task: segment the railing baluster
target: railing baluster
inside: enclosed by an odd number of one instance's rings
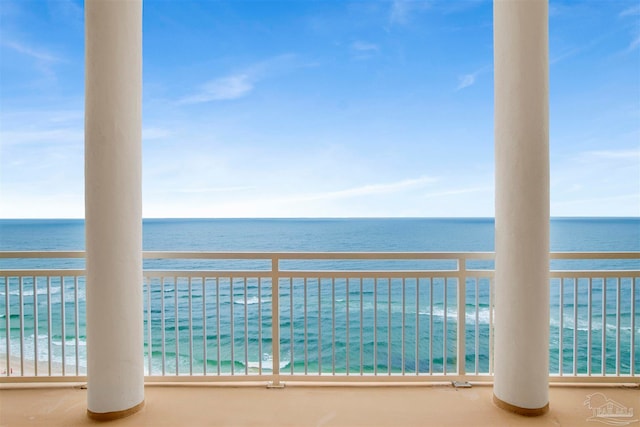
[[[475,374],[478,375],[479,371],[479,330],[480,326],[479,319],[479,278],[476,278],[475,281],[475,351]]]
[[[221,355],[220,318],[220,278],[216,276],[215,280],[216,292],[216,339],[217,373],[219,376],[221,373]]]
[[[457,293],[457,350],[456,354],[457,362],[457,371],[458,375],[465,375],[466,371],[466,260],[463,258],[457,258],[457,265],[459,273],[457,280],[458,284]]]
[[[203,276],[202,281],[202,332],[203,360],[203,375],[207,376],[207,367],[208,363],[207,348],[208,339],[207,324],[207,312],[206,308],[207,304],[206,299],[206,283],[207,277]]]
[[[189,335],[188,333],[189,339],[189,375],[193,376],[193,324],[192,295],[192,277],[188,277],[188,321]]]
[[[249,360],[248,353],[248,307],[247,302],[248,304],[247,293],[248,292],[247,285],[247,277],[243,277],[244,285],[244,356],[245,374],[248,375],[248,364]]]
[[[577,369],[578,347],[578,293],[578,277],[573,278],[574,284],[574,290],[573,288],[574,296],[573,306],[574,310],[574,316],[573,347],[573,376],[577,375]]]
[[[606,291],[606,277],[603,277],[602,292],[602,351],[601,357],[602,375],[606,376],[607,372],[606,371],[606,328],[607,324],[606,313],[606,302],[607,298]]]
[[[406,327],[405,323],[406,319],[406,281],[404,277],[402,279],[402,321],[401,323],[402,327],[401,331],[401,341],[402,339],[401,346],[401,361],[402,365],[401,370],[401,375],[405,376],[405,335]]]
[[[153,375],[152,368],[152,357],[153,349],[152,330],[152,326],[151,291],[151,279],[148,277],[143,278],[147,288],[147,321],[148,349],[148,375]]]
[[[178,296],[179,290],[178,285],[179,277],[174,275],[174,313],[175,345],[175,357],[176,361],[175,374],[179,376],[179,357],[180,353],[179,346],[179,325],[178,302]]]
[[[332,317],[332,369],[332,375],[335,375],[336,371],[336,332],[335,334],[336,329],[335,306],[335,278],[331,278],[332,294],[332,303],[331,307]]]
[[[621,348],[621,321],[620,317],[621,311],[621,281],[619,277],[615,279],[617,293],[616,298],[616,376],[620,376],[621,352],[620,354]]]
[[[635,376],[635,342],[636,326],[635,322],[636,316],[635,306],[636,294],[636,279],[631,276],[631,316],[630,357],[630,375]]]
[[[447,375],[447,367],[448,361],[447,352],[448,330],[447,331],[448,317],[448,286],[447,279],[445,276],[443,279],[444,292],[443,299],[443,309],[444,311],[443,328],[443,375]]]
[[[234,303],[234,277],[229,277],[230,309],[230,344],[231,366],[231,375],[235,375],[235,339],[234,326],[235,322]]]
[[[349,278],[346,278],[346,374],[350,376],[350,295],[349,297],[350,291],[350,283]]]
[[[263,365],[262,340],[263,342],[262,327],[262,287],[261,289],[262,278],[258,278],[258,354],[258,370],[260,375],[262,375]]]
[[[388,278],[388,329],[388,335],[387,340],[388,338],[387,346],[388,350],[387,354],[388,358],[388,375],[392,375],[392,320],[391,289],[391,278]]]
[[[23,277],[19,277],[19,290],[18,294],[19,298],[19,316],[20,338],[20,363],[21,371],[20,375],[24,377],[24,318],[23,295]]]
[[[51,276],[47,276],[47,317],[48,315],[47,325],[48,363],[48,375],[51,376],[52,374],[52,315],[51,292]],[[7,307],[7,316],[8,314],[8,304]],[[7,343],[9,343],[9,339],[7,339]],[[7,351],[8,356],[10,351]],[[7,330],[7,334],[10,332]],[[9,338],[9,335],[6,336]]]
[[[66,374],[66,314],[65,310],[66,308],[65,285],[64,277],[61,277],[61,329],[62,337],[61,341],[62,349],[62,375],[65,376]]]
[[[430,306],[429,311],[429,375],[433,375],[433,280],[432,276],[429,280],[429,302]]]
[[[560,295],[559,318],[559,365],[559,375],[562,376],[564,369],[563,370],[564,364],[563,339],[564,317],[564,280],[562,277],[560,280]]]
[[[303,297],[304,303],[304,372],[306,376],[308,373],[308,307],[307,309],[308,301],[308,284],[307,279],[305,276],[304,281]]]
[[[165,309],[165,278],[164,276],[160,278],[161,292],[161,341],[162,363],[162,376],[164,376],[166,371],[166,344],[165,321],[166,314]]]
[[[273,352],[272,357],[272,370],[274,378],[273,385],[278,387],[280,384],[280,363],[281,359],[280,350],[280,311],[279,298],[280,294],[279,289],[279,281],[280,277],[279,266],[279,258],[275,257],[272,260],[272,319],[273,330],[272,335],[272,348]]]
[[[322,373],[322,329],[321,312],[322,308],[321,299],[321,279],[322,278],[318,277],[318,334],[318,340],[317,344],[318,350],[318,374],[321,375]]]
[[[592,331],[593,309],[593,282],[591,281],[591,277],[589,277],[587,292],[587,303],[588,321],[589,323],[587,327],[587,375],[591,376],[591,366],[593,354],[591,350]]]
[[[359,322],[360,336],[360,375],[363,375],[364,371],[364,365],[363,367],[364,359],[363,360],[364,353],[363,327],[363,313],[364,309],[363,304],[364,295],[363,290],[363,282],[362,278],[359,279],[360,295],[360,318]]]
[[[11,375],[11,353],[10,344],[11,340],[10,333],[11,328],[10,327],[11,312],[10,307],[10,277],[6,276],[4,277],[5,287],[5,321],[6,327],[5,331],[6,337],[6,375],[9,376]],[[49,361],[49,375],[51,375],[51,365]],[[50,362],[50,356],[49,359]]]
[[[33,313],[34,335],[34,375],[38,377],[38,359],[39,361],[38,352],[38,310],[37,289],[37,285],[36,276],[32,276],[33,284]],[[78,363],[77,352],[76,355],[76,367]],[[76,325],[77,323],[77,314],[76,316]],[[77,300],[77,292],[76,294],[76,302]],[[77,348],[77,340],[76,342],[76,350]],[[76,376],[78,374],[76,368]]]
[[[76,367],[75,372],[76,372],[76,376],[79,375],[79,324],[78,291],[78,276],[74,276],[74,307],[75,337],[75,363]]]
[[[293,294],[294,290],[293,285],[293,278],[289,278],[290,290],[289,288],[290,317],[290,335],[291,339],[290,348],[290,372],[293,376],[294,372],[295,359],[294,356],[295,337],[294,332],[294,312],[293,314],[294,307],[294,303]]]
[[[378,286],[378,279],[374,277],[373,281],[374,287],[374,324],[373,326],[374,328],[373,332],[374,340],[373,346],[374,345],[373,357],[374,369],[374,375],[378,375],[378,340],[377,336],[378,322],[378,312],[377,308],[378,302],[377,292]]]
[[[419,376],[420,357],[419,359],[420,351],[419,353],[420,342],[419,338],[421,334],[419,333],[420,329],[419,325],[420,323],[419,314],[420,316],[419,309],[420,291],[419,293],[420,285],[420,277],[416,277],[416,312],[415,319],[416,317],[415,334],[415,374]]]
[[[489,374],[493,375],[494,371],[493,366],[494,359],[493,361],[494,332],[494,294],[495,282],[493,278],[489,278]]]

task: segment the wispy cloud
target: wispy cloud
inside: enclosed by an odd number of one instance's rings
[[[424,176],[418,178],[408,179],[390,183],[378,184],[369,184],[348,189],[311,194],[305,195],[295,196],[294,199],[300,201],[306,201],[348,198],[393,193],[419,188],[432,183],[437,182],[436,178]]]
[[[471,73],[473,74],[466,74],[458,77],[459,81],[459,83],[457,87],[456,88],[457,91],[473,85],[475,83],[477,74],[475,73]]]
[[[33,46],[14,40],[3,37],[2,46],[28,58],[33,61],[34,67],[45,79],[46,84],[57,81],[57,76],[54,71],[54,65],[62,60],[61,58],[42,48]]]
[[[39,109],[13,110],[6,108],[0,113],[0,123],[4,123],[0,128],[0,140],[3,146],[16,146],[26,144],[34,144],[42,146],[65,146],[82,144],[84,137],[83,125],[84,111],[75,109]]]
[[[30,130],[8,131],[0,131],[0,138],[4,144],[8,145],[29,144],[35,143],[52,145],[81,143],[84,139],[84,133],[82,128],[59,128],[55,129]]]
[[[584,160],[629,160],[640,161],[640,149],[633,149],[627,150],[621,149],[619,150],[604,150],[588,151],[581,154],[580,158]]]
[[[256,188],[252,186],[231,186],[227,187],[218,187],[196,188],[186,188],[174,190],[164,191],[158,192],[162,194],[167,193],[199,194],[214,193],[236,192],[241,191],[253,190]]]
[[[295,69],[316,65],[299,62],[294,54],[282,54],[251,65],[240,71],[224,76],[213,79],[200,86],[196,92],[179,100],[178,104],[195,104],[216,101],[235,100],[249,95],[254,90],[256,83],[273,76],[289,72]]]
[[[631,42],[627,48],[626,52],[630,52],[634,50],[640,46],[640,35],[637,35]]]
[[[437,8],[442,11],[442,13],[446,15],[450,14],[461,13],[467,12],[472,9],[482,5],[482,4],[492,0],[465,0],[463,1],[459,0],[457,1],[453,1],[437,2]]]
[[[481,187],[476,187],[456,189],[435,192],[429,193],[424,194],[423,197],[427,198],[431,198],[448,196],[464,194],[483,192],[490,192],[494,191],[494,188],[489,186],[485,186]]]
[[[586,150],[564,159],[558,159],[551,165],[551,209],[552,215],[561,216],[574,216],[579,215],[602,216],[621,215],[626,216],[638,214],[640,207],[640,183],[639,179],[640,165],[640,149],[629,145],[617,148]]]
[[[201,86],[198,92],[194,94],[181,99],[179,103],[184,104],[192,104],[203,103],[213,101],[238,99],[244,97],[252,91],[254,87],[254,80],[248,74],[242,73],[218,78],[210,81]]]
[[[371,58],[377,54],[380,50],[378,45],[372,43],[361,41],[354,41],[350,46],[354,59],[367,59]]]
[[[583,43],[579,45],[565,48],[557,55],[554,53],[552,57],[550,54],[549,64],[552,65],[571,57],[588,51],[597,46],[611,36],[612,31],[608,31],[610,32],[603,33],[599,36]]]
[[[633,206],[635,206],[636,214],[640,214],[640,204],[635,203],[640,202],[640,195],[637,193],[632,193],[630,194],[626,194],[607,196],[589,198],[555,201],[551,201],[552,209],[558,206],[584,205],[597,206],[607,202],[619,202],[621,203],[627,201],[632,203],[630,205],[633,210]]]
[[[619,16],[621,17],[630,16],[640,15],[640,5],[636,5],[628,8],[620,12]]]
[[[60,61],[59,58],[44,50],[38,49],[19,42],[13,41],[8,41],[6,40],[2,42],[2,45],[7,47],[19,53],[30,57],[37,60],[50,63]]]
[[[391,5],[390,17],[389,18],[391,24],[404,24],[408,21],[409,7],[408,1],[404,0],[394,0]]]
[[[549,59],[549,64],[552,65],[557,63],[563,60],[571,57],[587,49],[591,45],[584,45],[586,46],[582,46],[570,48],[563,51],[563,52],[556,56]]]
[[[142,133],[142,140],[149,140],[162,139],[172,134],[169,130],[163,128],[153,127],[149,127],[147,128],[143,128]]]
[[[640,45],[640,33],[638,29],[637,23],[640,16],[640,5],[635,5],[624,10],[620,12],[619,17],[625,19],[634,21],[631,32],[631,40],[629,44],[626,49],[621,52],[623,54],[627,54],[637,49]]]
[[[84,11],[81,3],[73,0],[47,0],[47,4],[50,12],[57,20],[67,25],[71,25],[77,28],[82,28],[84,17]]]
[[[405,25],[410,22],[412,14],[414,13],[423,11],[429,8],[430,4],[425,0],[393,0],[391,4],[389,15],[389,22],[390,26],[397,25]]]
[[[375,52],[379,51],[379,47],[375,44],[361,41],[356,41],[351,44],[351,48],[355,51],[362,52]]]
[[[455,90],[458,91],[471,86],[475,84],[477,79],[480,74],[490,69],[492,66],[486,66],[479,69],[474,72],[458,76],[458,84]]]

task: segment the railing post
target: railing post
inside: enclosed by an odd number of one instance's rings
[[[277,256],[273,256],[271,260],[272,284],[272,365],[273,381],[270,387],[278,388],[282,386],[280,382],[280,331],[279,298],[279,259]]]
[[[466,348],[465,344],[466,336],[466,259],[462,257],[457,259],[458,267],[458,292],[457,311],[458,315],[457,338],[457,369],[458,375],[462,376],[466,374]]]

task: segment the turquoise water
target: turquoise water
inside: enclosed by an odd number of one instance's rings
[[[280,281],[281,355],[280,366],[284,372],[362,372],[451,372],[456,370],[457,292],[456,280],[432,279],[394,279],[372,280],[308,280]],[[273,362],[270,324],[272,293],[270,279],[194,279],[190,282],[186,279],[151,280],[145,287],[145,361],[151,349],[151,374],[178,373],[256,372],[259,366],[268,372]],[[145,220],[143,242],[144,250],[189,251],[493,251],[494,245],[493,219],[231,219],[223,220]],[[84,303],[84,277],[53,278],[49,281],[43,278],[32,278],[22,280],[0,278],[0,355],[7,353],[7,299],[9,303],[10,353],[30,359],[65,361],[66,372],[75,372],[77,356],[79,373],[85,370]],[[613,374],[619,364],[621,373],[630,373],[631,337],[635,333],[635,372],[640,373],[640,279],[624,278],[620,280],[592,280],[591,371],[602,371],[602,334],[605,330],[605,371]],[[562,286],[564,313],[560,314],[560,281],[551,284],[550,371],[566,373],[572,372],[574,362],[574,324],[577,319],[576,362],[578,373],[588,372],[588,281],[565,280]],[[551,225],[551,251],[640,251],[640,219],[553,219]],[[0,225],[0,250],[84,250],[84,224],[78,220],[1,220]],[[466,283],[466,369],[473,372],[477,358],[480,373],[489,370],[489,280],[469,278]],[[223,262],[145,260],[145,269],[265,268],[265,262]],[[297,269],[417,268],[416,263],[378,264],[347,262],[339,264],[325,261],[320,263],[291,262],[282,268]],[[34,260],[1,260],[1,268],[83,268],[83,260]],[[640,269],[637,260],[625,261],[583,261],[579,263],[555,262],[553,268],[597,269],[602,268]],[[632,280],[636,280],[635,313],[631,313]],[[636,318],[636,331],[631,330],[631,316]],[[618,303],[622,313],[619,320],[615,315]],[[20,337],[20,319],[24,325],[24,336]],[[430,268],[449,268],[436,262]],[[618,320],[621,341],[617,345]],[[606,290],[603,317],[603,286]],[[164,324],[159,314],[165,312]],[[74,303],[77,292],[79,304]]]

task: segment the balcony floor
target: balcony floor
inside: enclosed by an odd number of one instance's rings
[[[409,386],[362,386],[354,387],[289,385],[283,389],[267,389],[263,386],[147,385],[145,393],[146,405],[141,411],[127,418],[109,422],[114,426],[374,426],[583,426],[595,426],[588,419],[593,412],[582,404],[588,395],[598,392],[619,403],[633,409],[635,421],[640,416],[640,393],[638,387],[613,387],[555,386],[550,389],[550,411],[543,417],[529,418],[511,414],[495,407],[492,402],[492,387],[485,385],[464,389],[456,389],[449,385]],[[0,426],[81,426],[98,424],[86,417],[86,390],[77,385],[52,385],[0,384]]]

